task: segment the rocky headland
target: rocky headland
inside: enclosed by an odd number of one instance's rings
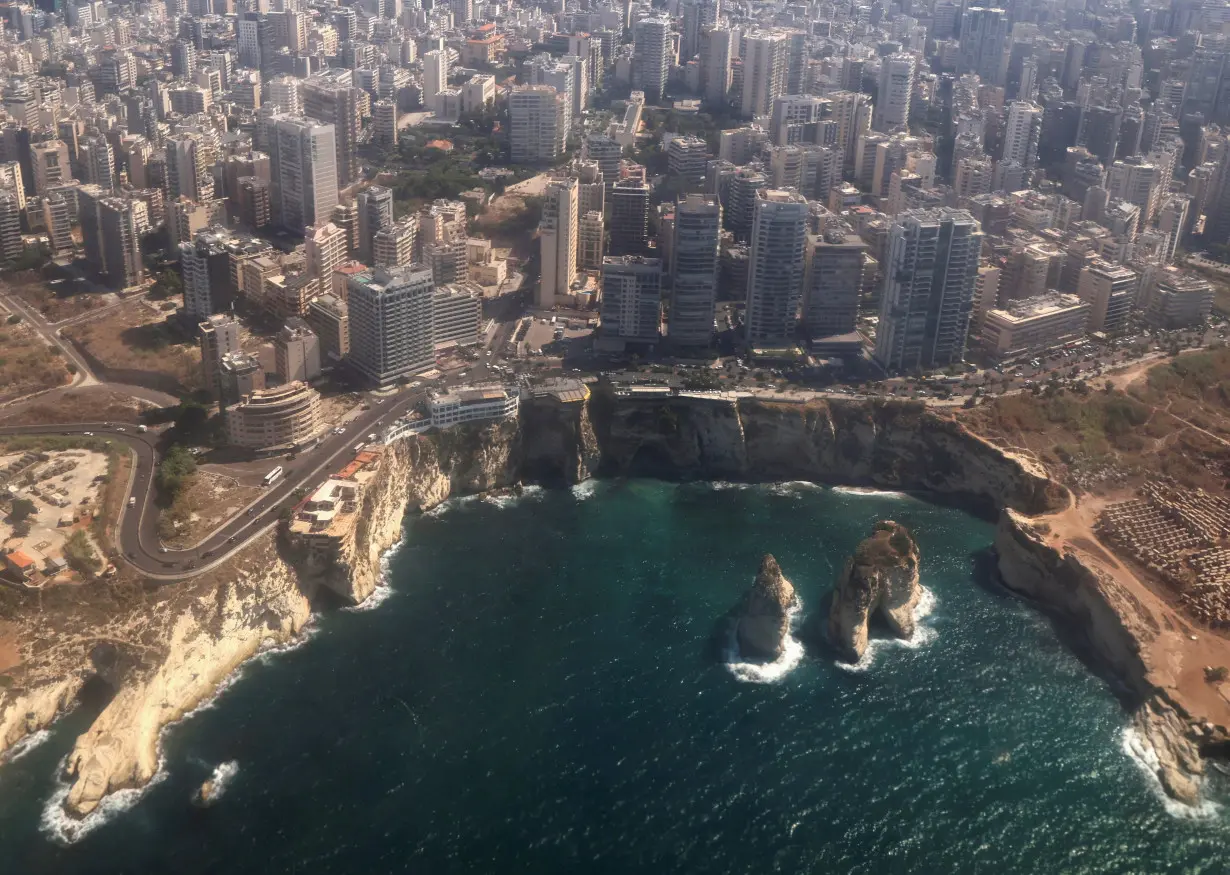
[[[952,496],[985,510],[1003,510],[996,547],[1004,583],[1087,635],[1094,666],[1130,695],[1128,703],[1164,774],[1163,785],[1177,798],[1191,800],[1198,791],[1200,753],[1225,745],[1230,715],[1226,697],[1193,698],[1181,682],[1209,662],[1189,652],[1190,629],[1166,606],[1099,572],[1087,551],[1044,534],[1044,520],[1068,507],[1070,496],[1038,463],[998,448],[967,429],[956,415],[938,413],[912,403],[838,401],[798,403],[713,397],[641,400],[599,391],[584,401],[565,403],[549,398],[527,399],[517,420],[405,438],[384,449],[376,475],[361,496],[357,523],[327,560],[303,554],[271,533],[206,575],[169,587],[150,587],[129,578],[92,585],[90,605],[77,593],[0,604],[0,615],[19,626],[21,665],[0,676],[0,754],[72,706],[86,682],[102,681],[114,694],[69,755],[67,812],[78,817],[89,814],[109,792],[147,783],[159,768],[160,731],[208,699],[229,674],[262,649],[294,639],[309,621],[318,594],[327,589],[353,604],[367,599],[379,583],[381,555],[399,541],[405,512],[427,510],[450,497],[533,482],[551,486],[574,484],[596,475],[756,481],[805,480],[830,484],[916,490]],[[848,637],[847,657],[859,658],[857,618],[886,603],[890,629],[910,634],[912,598],[852,565],[849,605],[838,624]],[[787,583],[777,569],[762,567],[763,593],[748,596],[765,610],[740,638],[740,648],[769,661],[779,653]],[[893,556],[905,578],[918,556],[912,547]]]
[[[858,663],[867,649],[870,623],[876,618],[881,619],[892,633],[901,639],[909,639],[915,632],[915,609],[921,596],[919,577],[919,550],[909,532],[904,526],[892,521],[880,521],[875,524],[872,534],[859,544],[855,552],[847,561],[834,589],[828,621],[828,638],[842,660]]]
[[[782,656],[790,629],[790,611],[796,606],[797,598],[793,587],[783,574],[775,558],[767,553],[763,558],[752,586],[732,613],[734,643],[740,660],[748,662],[773,662]]]

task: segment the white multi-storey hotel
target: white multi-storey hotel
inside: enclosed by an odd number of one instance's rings
[[[515,387],[510,388],[499,385],[488,385],[469,388],[458,388],[448,392],[432,394],[429,401],[431,424],[435,427],[447,427],[467,422],[511,417],[517,415],[519,404],[519,393]]]
[[[400,379],[421,373],[434,365],[433,282],[431,269],[417,264],[409,266],[363,272],[350,278],[347,283],[350,338],[350,361],[363,375],[378,385],[386,386]]]

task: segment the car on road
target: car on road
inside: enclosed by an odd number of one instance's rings
[[[160,553],[165,554],[169,552],[168,548],[164,547],[166,546],[162,546],[158,549]]]
[[[83,436],[92,437],[94,436],[94,433],[89,431],[85,431],[87,432],[83,432]]]

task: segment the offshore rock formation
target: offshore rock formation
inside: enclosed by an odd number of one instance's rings
[[[752,662],[772,662],[783,654],[790,624],[789,612],[796,605],[796,594],[790,582],[786,580],[775,558],[767,553],[763,558],[753,585],[733,614],[735,642],[742,660]]]
[[[915,629],[914,611],[921,595],[918,570],[919,554],[917,546],[906,528],[892,521],[880,521],[874,526],[872,535],[860,543],[854,554],[847,562],[835,588],[829,615],[828,637],[842,659],[851,662],[860,661],[868,645],[868,628],[874,614],[880,616],[897,637],[907,639],[913,636]]]

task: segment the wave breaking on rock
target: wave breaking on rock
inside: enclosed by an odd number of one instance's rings
[[[828,638],[844,662],[858,664],[868,649],[870,623],[878,616],[898,639],[908,640],[914,637],[916,627],[915,610],[922,596],[922,588],[919,582],[919,550],[908,530],[896,522],[885,520],[875,523],[872,535],[861,542],[845,567],[835,586],[829,615]]]
[[[762,558],[759,570],[752,586],[728,617],[723,651],[725,663],[736,679],[764,683],[781,679],[801,661],[804,648],[791,632],[802,606],[792,585],[784,576],[775,558],[769,553]]]

